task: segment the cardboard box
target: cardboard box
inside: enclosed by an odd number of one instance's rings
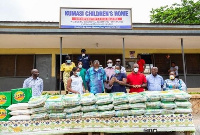
[[[6,109],[8,106],[7,107],[3,106],[5,107],[1,106],[0,109],[0,121],[8,121],[10,117],[9,111],[10,113],[10,111]]]
[[[16,89],[12,89],[11,91],[12,99],[12,104],[21,103],[27,103],[32,96],[32,89],[30,88],[20,88]]]
[[[11,92],[0,92],[0,106],[10,106],[11,104]]]

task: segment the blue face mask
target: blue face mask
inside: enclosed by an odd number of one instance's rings
[[[71,60],[66,60],[66,61],[68,64],[71,63]]]
[[[79,76],[80,76],[80,72],[76,72],[76,75]]]
[[[120,73],[120,70],[115,70],[115,73],[118,74]]]

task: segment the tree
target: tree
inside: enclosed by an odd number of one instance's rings
[[[169,23],[186,24],[200,24],[200,0],[199,0],[196,2],[195,2],[192,0],[182,0],[182,3],[180,4],[176,3],[172,4],[173,5],[169,7],[167,4],[167,6],[163,6],[159,8],[155,9],[151,9],[153,10],[149,12],[152,14],[150,16],[150,22],[153,23]]]

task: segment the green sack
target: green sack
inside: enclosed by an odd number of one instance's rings
[[[175,96],[174,93],[173,93],[166,91],[162,91],[160,95],[161,97],[161,101],[166,102],[173,102],[175,100]]]
[[[64,111],[66,113],[72,113],[81,111],[82,107],[80,105],[78,106],[65,108]]]
[[[100,117],[100,113],[95,111],[93,112],[88,112],[84,113],[82,117],[85,118],[91,118]]]
[[[122,92],[115,92],[117,93],[112,93],[113,101],[114,106],[115,105],[124,104],[128,102],[129,102],[128,99],[128,97],[126,93]]]
[[[48,120],[49,118],[48,114],[46,113],[37,113],[39,114],[35,114],[31,115],[31,120]]]
[[[131,114],[129,114],[133,116],[138,115],[143,115],[146,111],[143,109],[139,109],[141,110],[130,110]]]
[[[91,105],[96,103],[96,96],[95,98],[94,94],[90,93],[85,93],[81,95],[81,104],[84,105]]]
[[[44,107],[41,107],[37,108],[32,108],[31,110],[32,114],[35,114],[47,112],[46,108]]]
[[[187,114],[192,113],[192,109],[190,108],[176,108],[175,111],[176,114]]]
[[[159,91],[145,91],[145,93],[147,97],[147,101],[152,102],[156,101],[160,101],[161,100],[160,93]]]
[[[115,111],[115,116],[118,117],[123,117],[132,115],[131,112],[131,110],[117,110],[119,111]]]
[[[66,117],[66,113],[50,113],[49,115],[49,119],[65,119]]]
[[[97,111],[97,105],[91,105],[87,106],[82,106],[81,110],[83,111],[81,112],[86,112]]]
[[[170,109],[175,109],[177,107],[175,103],[173,102],[162,102],[161,105],[162,108],[165,109],[172,110]]]
[[[66,107],[76,106],[80,105],[80,95],[78,94],[68,94],[64,96],[63,95],[64,105]]]
[[[128,96],[129,103],[135,103],[146,102],[147,100],[146,95],[141,93],[129,93]]]
[[[30,108],[35,108],[44,106],[46,100],[47,100],[49,96],[47,95],[40,95],[42,96],[31,97],[28,103]]]
[[[77,112],[73,113],[67,113],[66,115],[66,119],[68,119],[81,118],[83,116],[83,112]]]
[[[146,102],[146,107],[149,109],[157,109],[161,108],[161,102],[160,101],[157,101],[153,102]]]
[[[96,104],[98,105],[102,105],[109,104],[113,102],[112,99],[112,98],[111,94],[107,93],[98,93],[95,95],[97,100]]]
[[[146,104],[144,103],[136,103],[132,104],[129,104],[129,107],[134,110],[141,110],[142,108],[142,110],[146,109]]]
[[[106,105],[100,105],[102,106],[98,105],[98,107],[97,107],[99,111],[108,111],[113,109],[114,107],[114,105],[113,104],[110,104]]]
[[[130,104],[122,104],[114,106],[114,109],[117,110],[128,110],[130,108],[129,105]]]
[[[191,97],[191,95],[183,91],[177,90],[172,90],[169,92],[172,92],[175,96],[175,100],[178,101],[189,101],[189,100]]]
[[[180,102],[176,101],[175,103],[178,108],[191,108],[192,106],[192,104],[191,103],[187,101],[183,102]]]
[[[58,109],[56,110],[47,110],[48,113],[63,113],[64,109]]]
[[[45,104],[45,108],[49,110],[59,110],[64,109],[64,104],[63,95],[54,95],[56,96],[51,96],[46,100]]]
[[[166,109],[163,109],[162,113],[160,113],[164,115],[169,114],[174,114],[175,113],[175,109],[170,110]]]
[[[113,110],[111,111],[106,111],[100,112],[100,117],[104,117],[102,118],[107,117],[114,117],[115,115],[115,111]]]
[[[162,113],[163,109],[146,109],[145,115],[157,115]]]

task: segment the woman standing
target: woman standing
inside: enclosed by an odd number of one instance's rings
[[[87,89],[86,80],[85,82],[86,69],[84,69],[82,65],[83,65],[81,60],[80,62],[79,60],[78,67],[80,70],[80,75],[82,78],[85,90]]]
[[[69,77],[69,79],[67,81],[67,90],[70,92],[68,93],[83,94],[85,91],[85,89],[83,85],[83,81],[80,75],[80,69],[76,67],[74,67],[71,72],[70,75],[71,73],[71,77]]]
[[[115,74],[111,76],[111,80],[110,80],[109,84],[111,88],[111,93],[116,92],[126,92],[124,93],[128,92],[126,90],[126,86],[125,88],[126,84],[126,79],[127,81],[126,76],[126,74],[125,73],[121,73],[121,66],[115,66]]]
[[[64,85],[64,88],[66,92],[66,95],[68,93],[67,88],[67,81],[70,76],[70,72],[72,71],[73,67],[75,67],[75,65],[71,60],[70,56],[68,55],[67,54],[65,61],[66,62],[62,64],[60,70],[60,81],[64,80],[63,81]]]

